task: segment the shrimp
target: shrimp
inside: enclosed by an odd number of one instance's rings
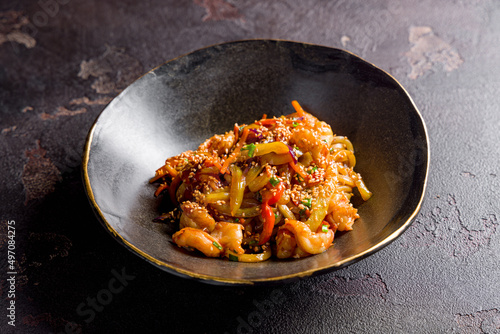
[[[315,130],[317,136],[320,141],[325,143],[330,146],[334,139],[334,136],[330,125],[323,121],[321,121],[317,118],[309,113],[304,111],[303,118],[303,123],[309,128]],[[295,117],[292,115],[298,116],[297,114],[293,114],[289,116]]]
[[[286,229],[282,229],[278,231],[276,238],[276,253],[277,257],[282,259],[291,257],[296,258],[301,258],[306,257],[312,255],[302,249],[297,243],[295,237],[292,232]]]
[[[216,238],[224,249],[232,250],[238,254],[242,254],[245,252],[241,246],[243,239],[243,232],[242,232],[244,228],[241,224],[224,222],[218,222],[215,226],[215,228],[211,234],[212,237]]]
[[[217,152],[217,155],[227,154],[232,147],[236,144],[236,138],[234,132],[227,132],[223,135],[215,135],[208,139],[203,143],[199,146],[198,151],[201,152],[213,152],[213,151]]]
[[[276,236],[276,256],[281,259],[288,258],[292,256],[297,245],[294,235],[286,229],[280,229]]]
[[[354,222],[359,216],[357,213],[357,209],[353,207],[352,203],[346,198],[339,194],[335,194],[329,204],[328,213],[326,217],[326,220],[337,225],[337,231],[348,231],[352,230],[352,226]]]
[[[190,227],[186,227],[175,233],[172,237],[173,241],[180,247],[194,248],[200,251],[208,257],[218,257],[221,255],[222,249],[217,240],[212,236],[206,232],[199,229],[194,228]]]
[[[333,135],[325,137],[321,131],[326,131],[326,128],[320,131],[311,129],[303,127],[305,128],[298,128],[294,131],[290,140],[291,143],[296,145],[301,151],[306,152],[311,152],[314,161],[321,167],[326,167],[327,161],[325,157],[328,153],[328,148],[330,144],[333,140]],[[331,132],[331,128],[329,131]]]
[[[306,223],[296,220],[286,219],[285,223],[280,229],[286,229],[294,234],[297,244],[302,250],[308,253],[313,254],[318,254],[323,252],[328,249],[331,245],[333,241],[334,237],[334,232],[330,229],[326,232],[320,232],[316,233],[311,231],[309,227]]]
[[[213,217],[211,216],[206,208],[201,206],[195,202],[186,201],[181,204],[182,214],[180,218],[180,228],[188,227],[200,229],[209,232],[213,231],[216,223]]]

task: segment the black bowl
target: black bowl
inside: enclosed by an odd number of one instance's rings
[[[429,161],[428,138],[422,117],[405,89],[389,74],[349,52],[328,47],[278,40],[249,40],[211,46],[172,60],[147,73],[127,88],[104,109],[90,131],[84,153],[83,176],[89,199],[103,225],[123,245],[134,253],[167,272],[216,284],[251,284],[283,281],[339,269],[382,249],[406,230],[419,209],[425,192]],[[260,263],[241,263],[202,257],[184,251],[172,243],[168,226],[151,222],[159,213],[159,200],[152,196],[156,187],[147,183],[166,158],[196,147],[212,135],[232,130],[234,123],[250,123],[266,114],[271,117],[293,112],[291,100],[298,100],[304,109],[331,125],[335,134],[348,136],[353,143],[357,160],[356,171],[361,173],[367,185],[374,194],[369,201],[354,200],[361,217],[354,225],[355,230],[337,235],[333,246],[325,253],[298,260],[270,260]]]

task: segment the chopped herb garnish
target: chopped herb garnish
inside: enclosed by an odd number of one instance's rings
[[[237,256],[234,255],[230,253],[228,255],[229,260],[232,261],[238,262],[239,261]]]
[[[248,244],[251,245],[257,244],[258,242],[258,240],[253,239],[251,240],[250,240]]]
[[[269,181],[273,187],[274,187],[280,183],[280,180],[273,176]]]
[[[310,198],[305,199],[307,200],[302,201],[302,204],[308,207],[309,208],[311,208],[312,204],[311,201],[313,200]]]
[[[293,122],[292,125],[294,127],[296,127],[300,124],[297,122]]]
[[[315,165],[312,169],[307,171],[308,174],[312,174],[319,168],[316,166]]]
[[[250,144],[246,144],[248,145],[243,146],[241,150],[248,150],[248,155],[249,157],[253,157],[255,149],[256,149],[256,145],[252,143]]]
[[[328,231],[329,230],[327,225],[322,225],[322,232],[327,233]]]
[[[222,246],[217,243],[217,241],[215,241],[214,240],[213,245],[220,250],[222,250]]]
[[[277,213],[274,214],[275,219],[275,223],[278,221],[279,217]]]
[[[239,222],[239,218],[235,218],[235,222]]]
[[[303,182],[304,181],[303,177],[299,174],[295,174],[297,179],[299,182]]]

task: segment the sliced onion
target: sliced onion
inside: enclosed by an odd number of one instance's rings
[[[295,151],[294,153],[294,149],[291,146],[287,145],[289,149],[289,152],[295,164],[299,161],[298,160]]]

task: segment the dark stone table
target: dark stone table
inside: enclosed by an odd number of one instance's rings
[[[494,0],[450,1],[317,1],[197,0],[189,1],[3,0],[0,5],[0,128],[1,222],[0,257],[1,333],[392,333],[500,333],[500,2]],[[348,49],[392,74],[409,91],[427,123],[431,144],[431,169],[425,202],[413,225],[397,240],[378,253],[339,271],[278,286],[237,288],[213,286],[175,277],[155,268],[116,243],[99,224],[90,207],[81,182],[81,157],[87,132],[100,111],[114,96],[141,74],[170,59],[211,44],[249,38],[280,38]]]

